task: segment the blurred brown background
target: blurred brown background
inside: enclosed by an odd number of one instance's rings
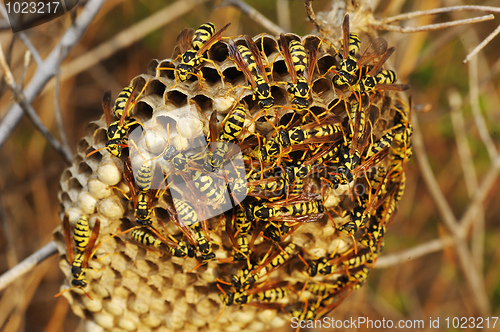
[[[464,228],[468,262],[457,250],[434,195],[430,191],[417,160],[423,156],[414,146],[414,158],[407,166],[407,187],[396,218],[386,236],[386,246],[380,261],[386,267],[373,270],[366,285],[345,301],[333,314],[334,318],[367,317],[374,320],[424,319],[427,328],[429,317],[441,319],[441,331],[445,317],[500,316],[499,222],[500,209],[497,177],[500,161],[497,152],[500,140],[499,57],[500,38],[495,38],[468,64],[462,63],[468,53],[500,25],[500,10],[494,20],[435,31],[406,34],[378,31],[397,50],[390,60],[398,73],[400,82],[410,83],[414,117],[418,117],[428,158],[438,186],[456,220],[460,220],[474,200],[479,200],[479,210],[474,210],[470,225]],[[178,34],[185,27],[197,28],[201,23],[212,21],[219,27],[232,22],[224,36],[269,32],[266,28],[226,2],[200,1],[181,15],[164,9],[175,1],[149,0],[107,0],[61,67],[60,87],[57,102],[53,78],[32,104],[43,123],[60,139],[55,117],[56,101],[60,108],[69,146],[73,148],[84,134],[86,123],[103,115],[100,104],[104,91],[110,88],[115,96],[135,76],[145,71],[150,60],[170,57]],[[52,240],[52,229],[60,224],[58,197],[59,177],[66,164],[25,117],[3,143],[0,153],[0,273],[4,272]],[[0,293],[0,325],[3,331],[84,331],[80,319],[72,314],[65,298],[54,298],[63,279],[54,255]],[[302,34],[310,33],[314,27],[307,18],[302,1],[283,0],[267,1],[257,0],[248,3],[287,31]],[[25,68],[26,47],[19,36],[4,28],[0,33],[1,46],[18,85],[29,82],[37,67],[34,60]],[[71,24],[71,15],[64,16],[24,32],[43,60]],[[375,18],[380,19],[412,11],[468,4],[464,1],[406,1],[400,0],[373,4]],[[462,12],[423,17],[401,23],[407,27],[485,15],[484,12]],[[0,85],[0,116],[2,119],[13,104],[12,94],[3,80]],[[433,251],[413,260],[413,251],[393,261],[391,254],[415,249]],[[158,25],[154,30],[142,36],[133,32],[116,39],[125,29],[144,31],[141,26],[150,27]],[[330,1],[319,0],[312,3],[316,12],[329,8]],[[474,1],[475,5],[499,5],[494,1]],[[479,280],[469,280],[468,267]],[[487,301],[478,306],[484,294]],[[123,48],[116,48],[119,43],[128,44]],[[477,124],[482,117],[485,128]]]

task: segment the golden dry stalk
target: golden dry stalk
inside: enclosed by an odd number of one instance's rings
[[[76,287],[64,293],[76,315],[86,319],[90,327],[106,331],[199,331],[257,331],[280,327],[290,321],[292,310],[301,310],[306,299],[312,304],[318,298],[311,293],[301,291],[305,284],[334,283],[350,275],[345,261],[332,275],[308,276],[306,261],[350,252],[353,259],[372,250],[360,242],[361,237],[367,238],[367,227],[350,237],[339,231],[338,227],[351,219],[339,217],[343,212],[350,212],[357,204],[350,199],[356,184],[367,188],[370,180],[358,180],[334,189],[323,185],[322,202],[327,209],[323,218],[313,222],[304,222],[277,247],[261,236],[255,228],[250,233],[256,238],[252,245],[252,252],[262,258],[269,250],[278,251],[293,242],[297,247],[288,263],[269,272],[259,285],[286,284],[290,291],[276,306],[257,302],[242,306],[227,306],[219,319],[215,319],[224,308],[217,279],[229,282],[231,275],[246,267],[247,261],[231,262],[234,244],[229,237],[232,211],[211,218],[207,221],[216,259],[200,266],[196,258],[174,257],[162,251],[150,249],[132,240],[129,233],[120,233],[136,224],[133,202],[127,198],[131,193],[123,176],[124,160],[111,155],[106,149],[87,157],[89,153],[106,145],[108,125],[103,117],[88,125],[86,136],[81,140],[72,166],[65,170],[61,178],[60,200],[62,207],[61,215],[67,214],[72,228],[82,215],[89,219],[91,230],[97,219],[101,224],[97,251],[88,264],[86,294]],[[292,108],[287,86],[281,83],[291,80],[279,48],[279,39],[265,34],[254,37],[255,42],[265,55],[272,84],[272,92],[276,106],[265,112],[261,111],[244,76],[229,56],[227,41],[220,41],[211,47],[207,56],[213,62],[203,61],[201,65],[202,81],[195,77],[185,82],[177,81],[174,69],[179,64],[178,51],[174,51],[173,59],[150,62],[148,73],[136,77],[130,82],[138,91],[145,88],[130,112],[148,131],[139,140],[140,144],[146,144],[150,152],[159,156],[168,144],[180,149],[193,144],[198,136],[209,136],[209,119],[215,109],[220,123],[238,102],[245,101],[249,110],[245,124],[248,137],[256,134],[270,139],[275,132],[274,126],[287,125],[297,111]],[[348,89],[337,89],[332,80],[336,73],[330,70],[342,60],[330,44],[316,36],[300,37],[289,33],[286,38],[300,40],[306,47],[315,41],[321,42],[317,65],[312,82],[312,101],[308,111],[300,112],[305,123],[315,122],[314,116],[333,115],[340,117],[344,134],[348,136],[355,121],[349,117],[360,97]],[[376,90],[360,99],[370,133],[362,157],[387,132],[408,116],[408,107],[395,98],[395,91]],[[183,234],[170,218],[171,196],[158,194],[153,200],[153,226],[164,237],[170,235],[178,240]],[[397,190],[404,179],[404,165],[409,147],[394,142],[387,157],[375,165],[388,168],[392,183],[387,183],[389,190]],[[66,258],[66,246],[62,229],[58,228],[54,235],[61,255],[60,266],[67,278],[66,289],[72,280],[71,267]],[[385,200],[373,205],[371,215],[367,215],[367,225],[379,224],[391,206],[387,206],[397,193],[391,192]],[[349,279],[348,286],[328,303],[332,307],[359,284]],[[152,161],[164,173],[163,157]],[[320,179],[311,177],[310,183],[321,184]],[[233,39],[237,45],[243,42],[242,37]],[[405,155],[398,164],[397,154]],[[135,155],[141,162],[146,157]],[[394,135],[405,135],[398,131]]]

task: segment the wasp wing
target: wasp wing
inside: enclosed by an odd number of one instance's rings
[[[88,264],[88,260],[92,257],[94,247],[100,232],[100,221],[101,220],[97,219],[92,230],[92,233],[90,237],[89,242],[85,250],[84,254],[84,258],[82,262],[82,268],[86,268]]]
[[[238,67],[242,72],[254,90],[257,86],[257,85],[254,78],[241,54],[233,40],[229,40],[228,49],[231,56]]]
[[[295,84],[297,83],[297,74],[295,70],[289,46],[289,44],[284,34],[280,34],[280,48],[290,75],[292,83]]]
[[[71,233],[69,222],[69,218],[67,214],[64,215],[63,224],[63,229],[66,245],[68,261],[71,265],[73,262],[73,251]]]
[[[180,33],[177,38],[177,44],[181,53],[184,53],[189,50],[192,46],[192,41],[195,30],[190,28],[184,28]]]

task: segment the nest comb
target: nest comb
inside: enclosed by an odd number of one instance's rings
[[[366,238],[366,229],[380,222],[380,212],[390,209],[380,202],[368,217],[365,229],[350,238],[337,229],[350,219],[339,215],[344,211],[352,211],[354,205],[351,196],[355,183],[325,189],[322,201],[326,209],[323,218],[302,225],[280,243],[281,248],[292,242],[298,247],[286,264],[265,276],[266,283],[285,282],[292,291],[274,307],[257,305],[228,306],[216,323],[215,319],[224,307],[217,284],[217,278],[225,280],[246,266],[246,261],[229,263],[234,245],[228,237],[227,227],[231,222],[231,211],[207,220],[216,259],[200,266],[195,258],[178,258],[144,246],[119,233],[135,223],[133,203],[123,194],[131,195],[123,175],[125,167],[123,160],[113,156],[105,150],[87,157],[89,153],[106,145],[107,122],[103,118],[88,125],[85,137],[79,142],[77,155],[72,166],[65,170],[61,178],[60,200],[63,214],[67,214],[72,226],[83,214],[90,220],[91,229],[98,219],[101,224],[97,252],[89,261],[87,295],[77,288],[64,293],[76,315],[86,319],[90,327],[106,331],[195,331],[199,330],[256,331],[283,326],[290,321],[292,311],[301,309],[306,299],[312,304],[318,297],[299,290],[307,283],[334,283],[350,274],[346,269],[312,278],[307,275],[305,260],[348,253],[355,259],[368,251],[359,239]],[[193,76],[185,82],[179,82],[174,71],[179,62],[179,50],[174,50],[172,59],[154,60],[149,64],[147,73],[134,78],[130,85],[143,92],[131,112],[134,118],[153,129],[144,137],[151,151],[159,153],[168,143],[180,148],[193,143],[199,136],[209,136],[209,118],[215,109],[220,120],[233,109],[236,103],[246,103],[249,112],[245,126],[248,135],[258,134],[270,138],[274,133],[274,125],[287,125],[295,115],[286,85],[273,83],[271,89],[276,106],[263,113],[252,95],[245,77],[230,58],[226,41],[219,41],[209,49],[206,56],[211,62],[202,62],[199,69],[203,77]],[[287,33],[286,38],[298,40],[306,46],[316,39],[320,45],[317,66],[312,79],[312,100],[308,111],[300,112],[299,116],[313,123],[315,115],[327,114],[339,117],[345,134],[354,120],[349,118],[355,103],[360,101],[371,129],[369,140],[373,144],[395,125],[397,118],[407,116],[408,107],[396,98],[393,91],[373,91],[368,98],[359,98],[348,89],[339,89],[334,86],[331,68],[339,65],[341,58],[328,43],[315,36],[300,36]],[[263,34],[253,38],[268,65],[268,74],[272,82],[286,82],[290,79],[284,59],[279,50],[279,38]],[[172,222],[168,222],[170,200],[161,196],[154,200],[153,226],[161,232],[178,238],[183,235]],[[60,266],[69,283],[72,279],[71,267],[66,258],[63,232],[59,227],[54,234],[61,255]],[[376,165],[394,169],[398,166],[393,163],[407,146],[392,145],[389,156]],[[252,249],[262,255],[273,246],[270,240],[257,236]],[[404,172],[398,171],[392,182],[404,182]],[[331,298],[329,305],[333,308],[345,295]],[[163,140],[168,125],[169,143]],[[245,42],[237,36],[233,41],[238,44]]]

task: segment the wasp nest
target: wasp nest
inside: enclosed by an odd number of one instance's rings
[[[54,234],[61,253],[60,266],[72,286],[64,285],[62,294],[69,300],[74,312],[102,330],[127,331],[261,330],[283,326],[293,317],[300,319],[318,318],[330,311],[363,282],[381,250],[385,228],[392,219],[404,187],[404,165],[411,153],[407,106],[397,99],[393,90],[405,88],[395,84],[395,73],[379,69],[392,50],[379,39],[376,54],[368,60],[359,54],[360,39],[354,33],[343,37],[350,45],[344,50],[342,42],[330,43],[316,36],[283,35],[278,38],[267,35],[220,40],[206,23],[192,37],[188,29],[181,33],[180,42],[171,59],[151,61],[147,74],[136,76],[118,98],[112,112],[107,94],[102,102],[107,116],[89,124],[86,136],[80,141],[74,163],[62,174],[60,198],[65,222]],[[74,247],[76,254],[66,253]],[[186,54],[196,59],[191,63]]]

